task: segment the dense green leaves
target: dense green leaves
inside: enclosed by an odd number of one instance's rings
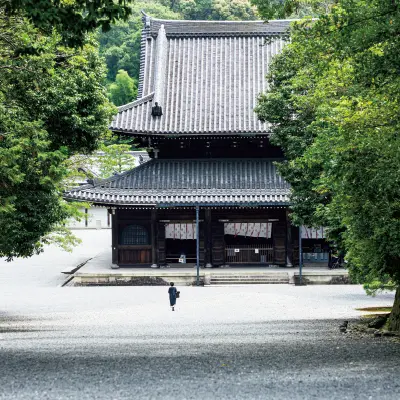
[[[255,7],[252,7],[249,0],[179,0],[175,2],[175,9],[180,11],[185,19],[202,20],[255,20],[257,15]]]
[[[259,14],[265,19],[273,19],[296,18],[308,16],[316,16],[320,14],[324,14],[329,12],[331,7],[335,2],[335,0],[251,0],[251,4],[257,7]]]
[[[270,92],[261,96],[257,111],[261,119],[272,123],[273,141],[284,149],[288,161],[280,167],[281,173],[293,186],[294,220],[298,223],[327,226],[331,230],[330,237],[346,248],[353,276],[364,282],[400,282],[400,139],[398,133],[400,126],[399,94],[400,90],[400,41],[397,34],[400,29],[400,14],[398,1],[386,0],[339,0],[332,8],[330,13],[320,16],[319,20],[298,23],[292,28],[291,42],[274,62],[269,76]]]
[[[65,159],[76,153],[88,153],[96,149],[102,137],[108,134],[108,124],[116,109],[108,102],[106,90],[102,85],[105,75],[105,70],[99,57],[95,42],[87,42],[78,50],[63,45],[61,38],[57,33],[46,36],[21,16],[9,18],[0,13],[0,233],[0,256],[11,258],[17,256],[29,256],[41,250],[44,243],[48,242],[54,230],[62,231],[61,224],[69,216],[75,213],[72,206],[62,201],[63,181],[66,174]],[[39,50],[30,53],[18,52],[22,48],[31,48]]]
[[[129,103],[135,99],[137,95],[137,88],[135,80],[130,77],[126,71],[120,70],[117,75],[115,82],[110,85],[109,88],[110,97],[113,103],[118,106]]]
[[[97,164],[99,167],[99,173],[102,178],[107,178],[117,173],[118,174],[129,170],[135,167],[135,160],[134,156],[129,153],[130,145],[126,144],[113,144],[106,146],[102,146],[101,150],[102,152],[98,159]]]
[[[121,19],[125,20],[130,16],[132,0],[23,0],[1,0],[0,7],[4,7],[5,15],[14,16],[24,15],[36,27],[46,34],[51,34],[54,28],[61,34],[63,42],[71,46],[82,46],[85,41],[85,34],[91,32],[100,26],[105,32],[110,29],[111,24]]]

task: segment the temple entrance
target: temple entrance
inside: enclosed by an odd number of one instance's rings
[[[196,240],[166,239],[166,259],[168,264],[173,264],[177,263],[182,264],[196,264]]]
[[[196,224],[192,223],[169,223],[165,225],[166,262],[169,266],[192,266],[196,264],[196,247],[197,243],[196,238]]]
[[[272,235],[272,223],[246,223],[224,223],[224,230],[225,252],[225,263],[229,265],[234,264],[272,264],[274,260],[274,253]]]

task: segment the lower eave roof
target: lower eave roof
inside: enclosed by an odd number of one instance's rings
[[[289,205],[290,186],[278,173],[272,160],[262,159],[179,159],[169,160],[153,159],[125,173],[97,182],[93,185],[87,185],[72,189],[65,193],[64,198],[68,200],[91,202],[98,205],[137,206],[189,206],[193,205],[224,206],[249,206],[272,205],[282,206]]]

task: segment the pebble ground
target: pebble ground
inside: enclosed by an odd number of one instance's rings
[[[11,266],[0,264],[0,399],[100,400],[125,399],[394,399],[400,399],[400,344],[388,338],[358,337],[340,333],[338,326],[344,320],[350,320],[350,325],[360,316],[359,307],[392,305],[393,294],[382,294],[375,298],[367,297],[360,286],[315,286],[263,285],[207,288],[183,287],[176,312],[169,309],[167,287],[56,287],[62,279],[56,259],[40,256],[35,261],[16,263],[17,271],[11,272]],[[74,261],[87,253],[70,256]],[[62,260],[63,268],[68,261]]]

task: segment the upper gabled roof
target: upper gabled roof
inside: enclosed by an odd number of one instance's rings
[[[178,21],[158,20],[145,16],[142,35],[141,62],[139,85],[139,100],[121,107],[111,126],[111,130],[136,134],[201,134],[264,133],[268,132],[268,126],[258,121],[254,111],[258,95],[267,89],[266,75],[273,56],[281,51],[287,37],[290,21],[284,20],[264,22],[258,21],[235,22],[231,21]],[[151,111],[156,102],[162,107],[163,116],[153,118]]]

